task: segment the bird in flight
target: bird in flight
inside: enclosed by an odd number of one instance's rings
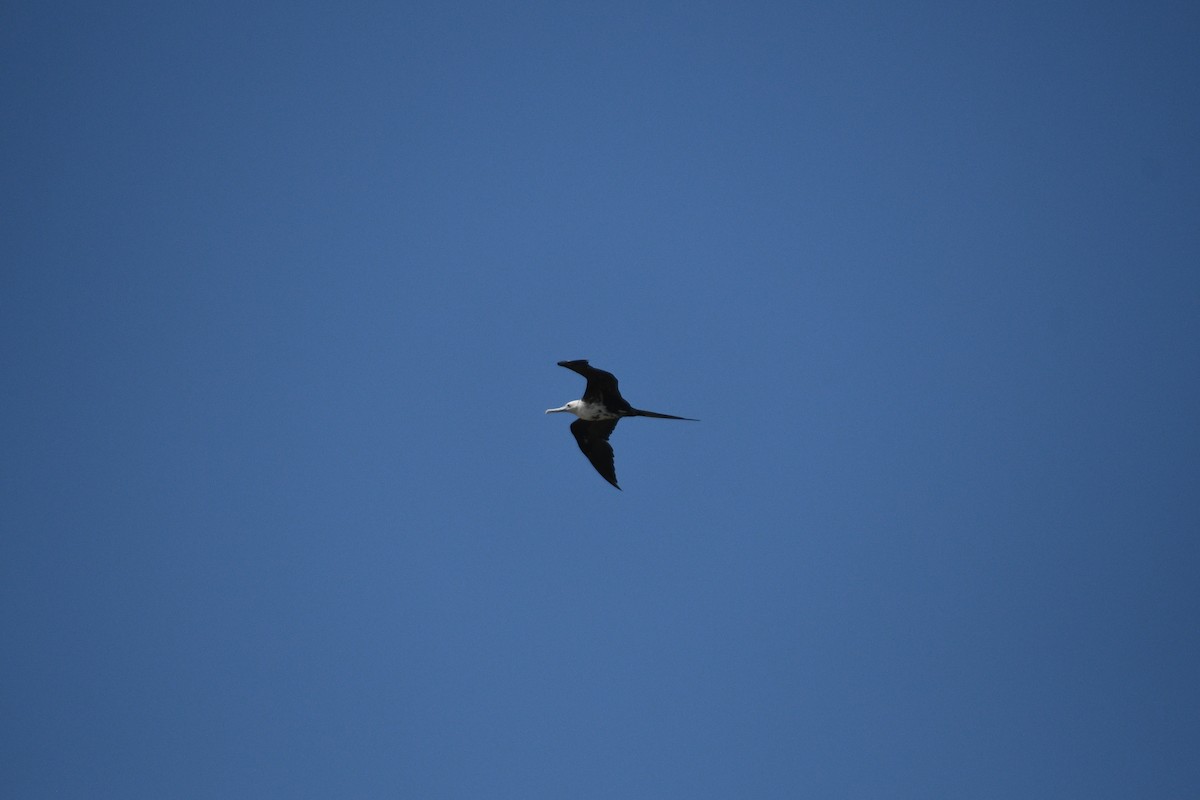
[[[633,416],[693,421],[697,420],[633,408],[620,394],[616,377],[608,372],[591,367],[587,360],[559,361],[557,364],[582,375],[587,381],[582,399],[573,400],[558,408],[547,409],[545,413],[570,413],[579,417],[569,427],[580,449],[603,478],[619,490],[615,472],[613,450],[608,440],[620,419]]]

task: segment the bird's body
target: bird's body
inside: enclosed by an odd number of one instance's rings
[[[570,401],[560,408],[547,409],[546,413],[571,413],[579,418],[569,426],[581,450],[598,472],[613,486],[620,489],[616,479],[612,448],[607,440],[622,417],[635,416],[694,421],[689,418],[635,409],[619,394],[617,379],[610,373],[591,367],[587,360],[559,361],[560,365],[586,377],[587,382],[582,399]]]

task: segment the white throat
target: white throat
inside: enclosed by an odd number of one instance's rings
[[[561,407],[552,409],[547,409],[545,413],[570,413],[586,421],[594,421],[616,419],[618,415],[611,413],[601,405],[588,403],[582,400],[572,400]]]

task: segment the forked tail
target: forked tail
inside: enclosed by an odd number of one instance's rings
[[[655,418],[670,419],[690,421],[700,421],[695,419],[672,415],[635,409],[634,408],[632,416],[641,416]]]

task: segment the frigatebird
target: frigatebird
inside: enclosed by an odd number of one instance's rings
[[[588,360],[559,361],[557,364],[580,374],[588,380],[581,400],[573,400],[558,408],[547,409],[545,413],[568,412],[579,418],[570,425],[570,429],[583,453],[602,477],[619,490],[616,477],[612,449],[608,439],[621,418],[634,416],[693,421],[698,420],[633,408],[620,394],[616,377],[610,373],[590,366]]]

